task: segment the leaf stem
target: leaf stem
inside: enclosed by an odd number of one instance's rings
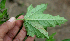
[[[24,18],[22,19],[15,19],[18,20],[24,20]]]

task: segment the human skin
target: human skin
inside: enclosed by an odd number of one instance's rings
[[[15,17],[10,18],[8,21],[2,24],[0,27],[0,41],[23,41],[26,35],[27,32],[26,32],[26,30],[24,26],[22,28],[19,33],[18,33],[19,30],[22,24],[23,25],[23,20],[16,20]],[[35,38],[35,36],[34,37],[28,36],[28,38],[25,41],[34,41]],[[25,17],[22,15],[18,17],[18,19],[23,19]],[[16,36],[16,34],[18,35]],[[18,34],[17,33],[18,33]],[[15,37],[15,38],[14,37]],[[14,38],[14,39],[13,38]]]

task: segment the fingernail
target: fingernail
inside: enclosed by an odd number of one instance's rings
[[[15,17],[11,17],[8,21],[12,22],[16,21],[16,18]]]

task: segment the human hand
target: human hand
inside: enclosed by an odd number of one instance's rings
[[[10,18],[8,21],[2,24],[0,27],[0,41],[23,41],[24,38],[25,38],[26,35],[26,30],[24,26],[22,28],[19,33],[18,33],[19,30],[21,26],[23,24],[23,20],[16,20],[14,17]],[[33,37],[28,36],[28,38],[25,41],[34,41],[35,38],[35,36]],[[18,19],[23,19],[25,17],[22,15],[18,17]],[[16,36],[16,34],[18,35]],[[18,34],[17,33],[18,33]],[[15,36],[16,36],[16,37]],[[15,37],[15,38],[14,37]]]

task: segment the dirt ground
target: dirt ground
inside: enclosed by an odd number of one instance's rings
[[[14,17],[19,14],[21,13],[25,13],[24,16],[26,14],[27,10],[27,7],[32,4],[34,7],[37,5],[44,3],[48,3],[47,11],[46,9],[44,13],[46,14],[50,14],[54,16],[56,15],[60,15],[60,16],[65,18],[69,21],[64,24],[60,26],[56,26],[55,28],[51,27],[48,28],[49,35],[50,34],[51,34],[55,32],[57,32],[57,33],[54,38],[57,40],[55,41],[60,41],[64,39],[69,39],[70,37],[70,0],[9,0],[11,1],[7,0],[6,3],[6,8],[8,8],[8,11],[9,17],[15,16]],[[40,39],[42,38],[38,39],[37,38],[34,40],[39,41],[44,41],[44,39]]]

